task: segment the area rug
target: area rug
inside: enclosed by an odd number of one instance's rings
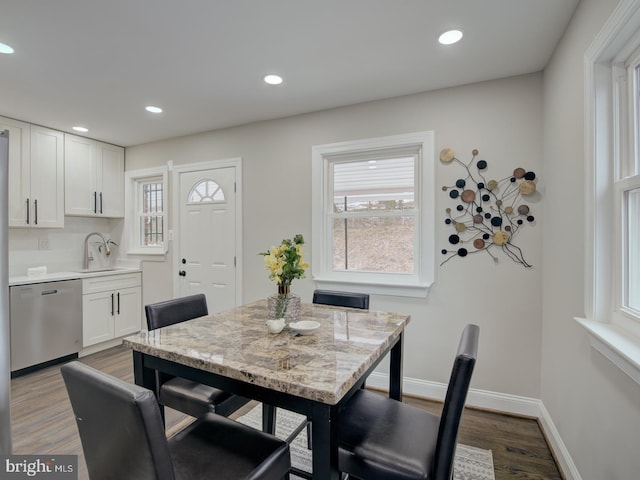
[[[465,445],[458,443],[454,465],[454,480],[495,480],[492,453],[491,451]],[[301,470],[311,473],[311,451],[307,449],[306,429],[303,429],[290,446],[292,465]],[[304,419],[304,416],[279,408],[276,417],[276,436],[285,439],[299,426]],[[262,405],[258,405],[250,411],[236,420],[257,429],[262,429]],[[291,474],[291,479],[302,480],[296,476]]]

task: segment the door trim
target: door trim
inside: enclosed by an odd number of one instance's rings
[[[180,174],[220,168],[232,167],[236,168],[236,201],[235,228],[236,244],[240,246],[236,252],[235,306],[243,305],[243,243],[243,229],[242,178],[242,157],[233,158],[177,165],[169,163],[171,200],[172,214],[169,220],[169,237],[172,243],[172,282],[174,298],[179,296],[179,285],[177,273],[179,269],[180,236],[178,234],[180,227],[180,184],[179,180]]]

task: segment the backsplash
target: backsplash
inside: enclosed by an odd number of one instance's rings
[[[9,228],[9,277],[26,275],[28,268],[46,266],[49,273],[81,269],[83,264],[83,256],[84,242],[86,235],[92,232],[98,232],[120,245],[122,236],[123,220],[82,217],[65,217],[65,228],[58,229]],[[99,237],[95,236],[89,240],[89,251],[95,260],[89,263],[92,268],[113,265],[121,259],[120,247],[114,245],[110,258],[98,252]]]

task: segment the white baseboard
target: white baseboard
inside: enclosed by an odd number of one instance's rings
[[[581,480],[581,476],[568,450],[554,424],[549,413],[541,400],[540,402],[540,414],[538,417],[539,422],[545,434],[550,447],[562,471],[566,480]]]
[[[470,389],[467,398],[467,405],[480,408],[537,418],[553,453],[566,480],[581,480],[581,477],[562,439],[542,401],[538,399],[475,389]],[[403,381],[403,393],[444,401],[447,385],[440,383],[405,377]],[[388,374],[373,372],[367,379],[367,386],[388,390],[389,382]]]
[[[108,341],[91,346],[85,348],[79,352],[79,357],[82,357],[99,352],[122,344],[122,338],[113,339]]]

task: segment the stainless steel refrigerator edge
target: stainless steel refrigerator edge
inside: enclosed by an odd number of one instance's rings
[[[5,455],[11,454],[10,391],[10,346],[8,268],[8,135],[9,131],[2,131],[0,135],[0,454]]]

